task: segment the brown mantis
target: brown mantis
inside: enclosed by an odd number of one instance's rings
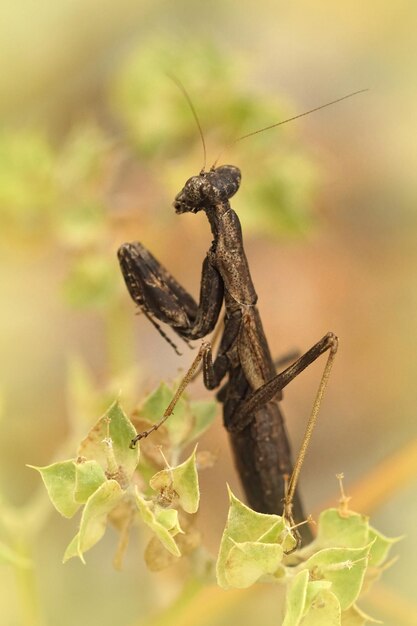
[[[249,505],[259,512],[283,514],[291,523],[305,519],[296,488],[298,477],[338,345],[337,337],[330,332],[282,372],[277,373],[264,332],[257,306],[257,298],[244,249],[240,221],[229,202],[240,186],[241,174],[237,166],[223,165],[200,173],[190,178],[174,200],[176,214],[204,212],[209,220],[213,239],[203,262],[199,304],[141,243],[122,244],[118,252],[121,269],[132,299],[161,333],[172,344],[160,327],[159,322],[167,324],[185,341],[199,340],[207,336],[216,327],[223,302],[225,307],[224,326],[218,351],[214,360],[209,342],[203,343],[194,362],[160,422],[134,439],[132,444],[160,426],[172,412],[178,398],[202,361],[205,387],[215,389],[227,378],[216,397],[223,406],[224,425],[229,434],[235,462]],[[299,374],[325,352],[329,354],[298,459],[293,467],[288,437],[279,404],[282,397],[282,390]],[[305,541],[311,540],[311,531],[306,525],[301,532]],[[353,95],[349,94],[323,106],[328,106]],[[202,135],[200,126],[193,107],[186,95]],[[322,106],[302,114],[318,110]],[[249,136],[265,129],[244,136]]]

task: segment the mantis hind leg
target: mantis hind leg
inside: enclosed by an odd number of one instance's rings
[[[283,514],[290,526],[294,527],[294,517],[299,521],[305,520],[296,487],[299,475],[316,421],[319,409],[328,380],[331,368],[338,346],[337,337],[330,332],[308,351],[282,372],[256,390],[249,394],[245,401],[234,412],[229,421],[227,428],[231,436],[241,475],[246,476],[245,487],[251,505],[263,512],[276,512],[279,503],[283,503]],[[304,436],[295,464],[291,467],[291,457],[283,420],[276,402],[267,405],[287,384],[326,351],[329,353]],[[312,539],[310,529],[306,526],[299,530],[294,529],[297,541],[302,538],[308,542]]]
[[[301,355],[301,351],[294,349],[285,353],[273,361],[274,366],[277,371],[281,369],[297,360]]]
[[[255,412],[266,405],[277,394],[297,376],[320,356],[328,351],[335,355],[338,345],[338,338],[332,333],[328,333],[309,350],[283,371],[275,376],[270,380],[250,394],[240,406],[235,413],[228,429],[237,432],[244,429],[252,420]]]

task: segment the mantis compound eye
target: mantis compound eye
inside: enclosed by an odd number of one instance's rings
[[[218,185],[225,197],[225,199],[231,198],[238,190],[240,185],[241,179],[241,174],[240,170],[236,166],[230,165],[224,165],[215,169],[213,173],[216,174],[219,181]]]

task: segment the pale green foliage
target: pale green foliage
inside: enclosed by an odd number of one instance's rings
[[[195,448],[192,455],[183,463],[173,468],[169,468],[162,470],[153,476],[150,481],[150,485],[154,490],[173,498],[184,511],[191,514],[196,513],[198,509],[199,503],[198,474],[197,475]]]
[[[349,608],[357,598],[363,583],[365,572],[367,568],[369,555],[371,544],[361,548],[331,548],[320,550],[305,562],[305,566],[309,571],[313,579],[325,580],[331,583],[332,592],[336,595],[340,603],[342,610]]]
[[[364,586],[375,580],[388,554],[389,547],[397,540],[384,537],[371,528],[366,517],[343,509],[331,509],[323,511],[319,520],[317,537],[310,545],[290,556],[291,549],[295,542],[292,531],[285,519],[279,516],[255,513],[230,493],[230,507],[227,523],[223,535],[217,562],[217,581],[223,587],[247,587],[258,581],[275,582],[288,586],[283,626],[361,626],[372,620],[361,611],[355,604]]]
[[[283,518],[277,515],[268,515],[255,512],[241,502],[229,491],[230,501],[230,506],[227,523],[221,542],[217,565],[217,579],[220,586],[227,588],[231,586],[240,587],[249,586],[264,576],[271,574],[279,574],[283,556],[282,546],[291,547],[288,543],[290,538]],[[253,562],[252,571],[250,571],[250,559],[239,557],[237,551],[247,554],[257,555]],[[279,551],[273,548],[275,544],[279,545]]]
[[[201,435],[211,423],[215,416],[217,409],[216,404],[210,401],[203,401],[195,402],[188,399],[184,394],[179,400],[176,406],[173,414],[166,422],[164,426],[167,431],[170,444],[181,448],[187,445]],[[144,401],[140,407],[138,412],[140,417],[152,424],[158,421],[163,414],[166,408],[172,399],[174,392],[174,386],[169,386],[165,383],[161,383]]]
[[[180,542],[186,552],[197,546],[195,533],[190,523],[184,518],[187,529],[185,534],[181,527],[178,508],[189,514],[197,512],[199,501],[199,489],[196,462],[196,450],[182,463],[164,468],[154,474],[149,483],[152,495],[141,493],[142,483],[136,470],[139,462],[139,447],[130,448],[130,443],[137,431],[118,403],[114,402],[105,414],[91,428],[79,445],[77,458],[38,468],[52,503],[59,512],[66,517],[72,517],[83,504],[82,513],[78,532],[69,545],[64,556],[64,561],[77,555],[84,563],[84,553],[95,545],[104,535],[108,523],[115,515],[116,525],[122,532],[121,542],[124,541],[123,534],[135,520],[145,522],[162,547],[177,559],[182,553],[176,541],[177,534],[190,536]],[[191,403],[184,397],[179,404],[179,413],[187,428],[175,429],[176,419],[172,420],[172,440],[166,451],[179,453],[181,447],[194,437],[194,429],[201,433],[214,416],[214,403]],[[143,404],[141,415],[156,421],[166,407],[167,396],[172,397],[172,391],[166,386],[160,386]],[[158,569],[162,560],[160,551],[153,546],[152,551],[154,560],[158,562],[152,569]],[[148,549],[147,560],[152,568],[153,562]],[[165,462],[164,457],[160,454],[160,461]],[[192,413],[196,405],[196,416]]]
[[[39,471],[41,475],[52,503],[61,515],[69,518],[73,516],[79,508],[79,504],[75,499],[75,487],[76,465],[72,459],[67,461],[60,462],[44,467],[40,467],[28,466]]]
[[[108,515],[116,506],[120,502],[122,495],[122,488],[116,480],[107,480],[96,489],[87,500],[82,514],[79,531],[67,548],[64,557],[64,562],[70,558],[77,556],[84,562],[83,554],[97,543],[101,539],[105,532]]]
[[[174,515],[165,516],[163,509],[158,505],[146,500],[136,491],[136,502],[141,516],[144,521],[154,533],[168,551],[175,556],[179,557],[181,553],[173,537],[181,531],[178,520],[178,512],[173,510],[168,512]]]
[[[64,561],[77,555],[84,563],[84,554],[102,538],[109,522],[113,522],[121,535],[116,561],[120,562],[127,540],[127,534],[133,523],[147,527],[153,536],[145,549],[145,560],[150,570],[157,571],[171,565],[181,557],[194,551],[202,540],[194,525],[192,515],[197,512],[200,498],[196,446],[190,456],[180,463],[170,463],[169,458],[177,459],[184,447],[206,428],[215,416],[215,403],[192,403],[185,394],[179,402],[174,413],[158,432],[164,442],[163,453],[145,439],[141,441],[142,460],[139,464],[139,448],[131,448],[130,443],[137,430],[116,401],[94,425],[79,445],[77,458],[38,468],[54,507],[64,516],[71,517],[82,507],[79,530],[66,549]],[[278,583],[287,587],[283,626],[362,626],[371,621],[356,605],[362,591],[375,581],[386,564],[390,547],[398,539],[389,539],[371,527],[367,517],[347,510],[346,505],[323,511],[319,518],[316,539],[309,545],[294,552],[297,542],[292,528],[283,516],[255,512],[234,496],[229,490],[230,508],[218,555],[216,571],[219,585],[224,588],[246,588],[258,582]],[[149,395],[135,412],[139,425],[148,427],[158,421],[172,398],[174,389],[162,384]]]
[[[78,449],[78,455],[83,459],[97,461],[111,475],[115,474],[120,483],[129,481],[138,464],[139,458],[139,448],[130,449],[130,442],[137,432],[116,401],[107,412],[90,430],[87,436],[82,440]]]
[[[77,463],[76,466],[76,474],[74,492],[74,497],[75,501],[83,504],[86,503],[89,498],[106,480],[106,476],[103,467],[95,460],[86,460],[85,462]]]

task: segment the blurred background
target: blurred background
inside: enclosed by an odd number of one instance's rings
[[[185,84],[204,128],[210,164],[233,138],[363,88],[369,91],[298,121],[238,143],[223,152],[221,160],[242,168],[242,186],[232,204],[242,219],[247,253],[272,354],[306,350],[330,329],[340,336],[340,350],[301,480],[306,510],[316,512],[339,498],[335,473],[345,472],[345,490],[353,496],[352,508],[371,515],[372,524],[388,536],[407,535],[393,550],[400,557],[360,606],[390,625],[416,625],[415,576],[416,542],[415,537],[417,452],[416,329],[417,286],[416,191],[417,146],[413,138],[417,97],[415,28],[417,9],[412,2],[347,3],[267,0],[233,2],[66,0],[4,1],[0,8],[0,285],[1,514],[0,537],[0,621],[7,626],[61,624],[174,624],[172,608],[184,582],[183,566],[158,574],[148,573],[142,561],[143,541],[134,537],[122,572],[112,569],[115,536],[111,532],[87,557],[87,567],[76,561],[61,566],[63,550],[75,531],[74,521],[63,521],[48,503],[39,478],[26,464],[43,465],[75,454],[74,431],[84,432],[120,391],[124,408],[130,412],[159,381],[175,378],[194,356],[184,345],[180,359],[144,317],[137,317],[119,273],[115,250],[125,241],[141,240],[194,295],[198,295],[201,264],[212,237],[204,215],[175,216],[170,203],[187,178],[200,170],[203,156],[197,130],[184,98],[166,74],[173,73]],[[181,623],[189,624],[278,623],[276,589],[258,586],[245,593],[206,590]],[[199,446],[217,454],[216,466],[202,475],[202,502],[199,522],[207,549],[216,552],[227,512],[226,480],[241,495],[220,417]],[[318,362],[285,391],[284,408],[294,450],[300,442],[323,365]],[[9,552],[11,547],[35,565],[23,570]],[[196,398],[212,397],[198,381],[189,392]]]

